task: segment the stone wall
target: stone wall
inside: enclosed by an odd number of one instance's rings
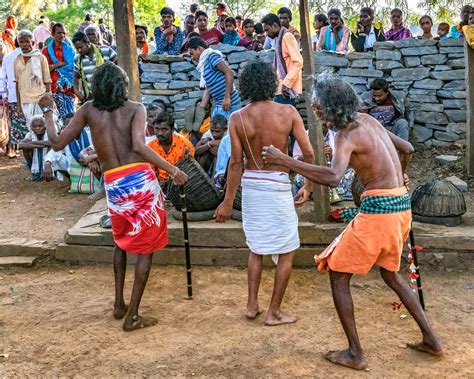
[[[316,72],[330,71],[335,73],[352,85],[359,94],[369,89],[370,82],[375,78],[385,78],[394,90],[402,91],[411,105],[413,117],[409,120],[411,129],[410,139],[417,149],[435,146],[448,146],[454,143],[465,143],[466,133],[465,67],[463,39],[450,39],[438,42],[411,39],[395,42],[379,42],[374,47],[374,52],[362,53],[352,52],[345,55],[323,52],[315,54]],[[175,62],[149,63],[142,65],[143,73],[141,77],[143,102],[147,103],[159,98],[165,101],[175,113],[178,127],[184,125],[184,110],[195,105],[202,95],[199,85],[200,76],[189,56],[171,58]],[[221,51],[236,74],[237,86],[239,73],[248,61],[256,59],[271,63],[274,55],[273,51],[256,52],[246,51],[240,47],[220,45],[215,47]],[[307,118],[304,103],[301,99],[297,106],[303,119]]]

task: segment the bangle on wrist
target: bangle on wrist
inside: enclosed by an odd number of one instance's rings
[[[180,170],[176,167],[174,167],[174,169],[172,173],[171,172],[170,176],[173,180],[175,179],[177,175],[179,175]]]

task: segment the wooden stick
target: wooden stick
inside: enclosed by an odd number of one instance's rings
[[[188,299],[193,299],[192,278],[191,263],[190,250],[189,237],[187,217],[186,198],[184,187],[183,185],[179,186],[181,208],[183,225],[184,240],[185,252],[185,256],[187,279],[187,287]]]
[[[425,306],[422,287],[421,279],[418,262],[417,256],[417,252],[415,242],[413,230],[411,227],[409,235],[410,244],[409,248],[411,253],[413,257],[413,263],[415,267],[415,271],[417,276],[416,280],[417,284],[417,288],[419,299],[421,305],[423,310],[425,310]]]

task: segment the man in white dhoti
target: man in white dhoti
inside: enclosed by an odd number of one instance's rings
[[[239,82],[241,98],[250,100],[250,104],[230,116],[229,129],[231,141],[231,155],[228,172],[227,189],[225,199],[215,212],[216,222],[226,222],[230,217],[235,196],[238,186],[242,184],[242,211],[243,225],[247,244],[251,251],[248,262],[248,300],[246,314],[247,319],[254,319],[261,313],[258,302],[258,293],[262,271],[263,255],[278,255],[273,294],[265,320],[266,325],[278,325],[296,322],[296,317],[285,314],[279,309],[289,280],[295,251],[300,245],[298,233],[298,219],[295,209],[287,170],[280,166],[264,164],[261,155],[262,146],[269,144],[277,146],[283,151],[288,152],[289,134],[293,134],[302,150],[303,160],[308,163],[314,163],[314,154],[301,118],[294,107],[276,103],[272,101],[276,89],[277,77],[271,66],[260,62],[249,62],[243,71]],[[302,196],[308,198],[311,191],[311,183],[307,182]],[[244,153],[246,158],[245,171],[242,176],[244,168]]]

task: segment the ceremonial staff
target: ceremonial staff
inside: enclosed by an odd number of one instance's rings
[[[187,217],[186,198],[185,192],[183,184],[179,187],[181,210],[182,214],[183,228],[184,237],[185,255],[186,268],[187,278],[187,287],[188,299],[193,299],[192,283],[191,260],[190,253],[190,249],[188,227]]]
[[[416,283],[419,299],[421,305],[423,310],[425,310],[425,306],[422,287],[420,274],[417,256],[417,252],[422,250],[422,247],[416,246],[414,237],[413,228],[411,227],[409,235],[409,242],[408,246],[411,257],[409,257],[410,263],[410,272],[411,270],[410,276],[413,283],[416,278]]]

